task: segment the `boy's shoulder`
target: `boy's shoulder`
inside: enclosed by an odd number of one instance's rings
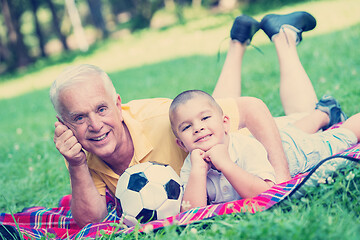
[[[261,154],[266,153],[266,151],[263,145],[256,139],[251,135],[247,135],[237,132],[231,132],[230,135],[230,148],[235,149],[238,153],[242,155],[246,154],[247,155],[251,154],[252,155],[257,154]]]

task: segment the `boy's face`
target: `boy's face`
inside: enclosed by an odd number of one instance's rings
[[[186,151],[190,152],[195,149],[200,149],[204,151],[207,151],[214,146],[221,143],[224,143],[225,137],[229,129],[229,118],[226,116],[221,114],[215,106],[211,105],[207,99],[203,97],[197,97],[187,101],[185,104],[180,104],[177,108],[172,118],[173,120],[173,126],[178,138],[177,139],[178,145]]]

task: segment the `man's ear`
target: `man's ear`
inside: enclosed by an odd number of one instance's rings
[[[117,94],[116,101],[116,106],[121,109],[121,98],[119,94]]]
[[[121,102],[121,98],[119,94],[117,94],[116,102],[116,106],[120,113],[120,120],[123,121],[122,112],[121,106],[122,106]]]
[[[188,152],[187,149],[186,149],[184,144],[180,139],[176,138],[176,142],[179,147],[186,152]]]
[[[223,125],[226,133],[229,133],[230,129],[230,120],[229,116],[225,115],[223,115]]]

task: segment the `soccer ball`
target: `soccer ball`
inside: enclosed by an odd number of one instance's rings
[[[135,226],[138,222],[143,223],[154,220],[166,218],[175,215],[179,213],[184,190],[183,184],[180,178],[170,166],[153,162],[142,163],[137,164],[127,169],[120,177],[118,181],[115,195],[119,200],[122,212],[124,224],[131,226]]]

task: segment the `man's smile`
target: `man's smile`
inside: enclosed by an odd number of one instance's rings
[[[101,141],[106,138],[109,134],[109,132],[106,133],[98,137],[90,138],[89,139],[89,140],[94,141]]]

